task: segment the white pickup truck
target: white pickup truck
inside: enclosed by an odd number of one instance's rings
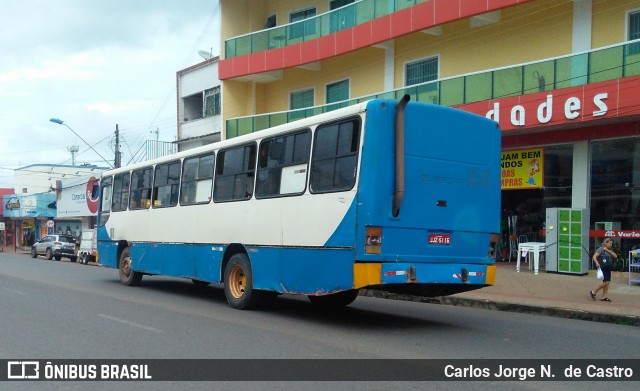
[[[88,264],[88,262],[97,262],[97,252],[96,229],[85,229],[82,231],[80,243],[78,251],[78,258],[82,264]]]

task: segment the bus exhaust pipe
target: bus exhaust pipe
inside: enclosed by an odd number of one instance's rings
[[[395,125],[395,148],[396,160],[395,165],[396,179],[395,190],[392,208],[392,215],[396,218],[399,214],[400,207],[404,196],[404,145],[405,117],[404,115],[406,106],[410,99],[409,95],[405,94],[401,99],[396,106]]]

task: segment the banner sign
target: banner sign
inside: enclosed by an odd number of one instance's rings
[[[97,178],[90,176],[89,177],[77,178],[70,180],[61,181],[57,185],[57,218],[92,216],[96,216],[98,207],[98,192],[99,182]]]
[[[45,381],[245,381],[392,381],[396,382],[419,381],[485,381],[489,382],[504,381],[579,381],[640,382],[640,359],[480,359],[476,360],[452,359],[370,359],[209,359],[197,360],[193,359],[85,360],[27,360],[22,358],[18,360],[0,360],[0,366],[4,365],[4,370],[0,371],[0,382]]]
[[[544,185],[544,150],[541,148],[532,148],[534,149],[512,150],[502,152],[501,161],[501,186],[502,190],[528,189],[541,189]]]
[[[42,193],[40,194],[27,195],[19,194],[4,195],[2,200],[4,207],[4,217],[23,218],[32,218],[47,217],[54,218],[56,215],[56,206],[55,204],[56,198],[55,194],[49,193]]]

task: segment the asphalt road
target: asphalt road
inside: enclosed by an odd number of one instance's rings
[[[347,308],[330,312],[320,312],[303,297],[280,296],[270,308],[253,311],[238,311],[228,307],[221,289],[213,287],[198,289],[188,280],[145,275],[140,287],[125,287],[119,283],[116,270],[62,261],[48,261],[43,258],[32,259],[27,255],[0,252],[0,359],[92,359],[286,359],[607,359],[637,358],[640,335],[635,327],[521,314],[361,297]],[[213,388],[201,383],[137,383],[125,384],[136,389],[224,389],[472,389],[599,389],[603,387],[618,389],[637,389],[637,383],[619,382],[610,385],[594,382],[551,383],[547,382],[459,382],[453,387],[451,382],[431,383],[428,388],[421,382],[333,382],[330,387],[322,382],[276,382],[217,382]],[[32,389],[87,389],[87,382],[37,382]],[[91,389],[115,389],[117,383],[90,383]],[[18,389],[15,381],[0,386]]]

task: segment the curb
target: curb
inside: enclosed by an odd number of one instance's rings
[[[430,297],[426,297],[392,293],[375,290],[361,289],[360,295],[371,297],[382,298],[394,300],[409,301],[433,304],[457,306],[472,308],[476,308],[500,311],[522,313],[548,316],[564,318],[616,324],[640,327],[640,317],[636,316],[601,313],[572,309],[556,307],[545,307],[493,301],[484,299],[478,299],[462,298],[450,296]]]

